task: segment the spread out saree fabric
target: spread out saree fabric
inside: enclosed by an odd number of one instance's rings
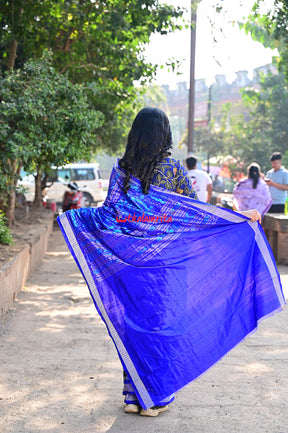
[[[164,400],[198,377],[253,331],[260,320],[280,310],[285,303],[282,291],[280,279],[270,248],[260,225],[234,212],[203,203],[188,197],[151,185],[148,196],[143,194],[139,180],[132,178],[127,196],[122,190],[123,172],[115,166],[111,175],[107,199],[102,207],[71,210],[58,217],[58,221],[69,248],[85,278],[97,310],[101,316],[114,343],[124,369],[128,373],[139,401],[143,408],[154,406],[156,402]]]
[[[268,185],[260,178],[256,188],[253,188],[253,180],[248,178],[242,180],[234,187],[233,192],[233,200],[237,209],[240,211],[243,211],[251,209],[255,209],[263,216],[270,208],[272,204],[272,200],[269,189]]]

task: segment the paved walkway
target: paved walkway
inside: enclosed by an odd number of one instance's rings
[[[103,324],[96,313],[85,284],[64,243],[60,231],[56,229],[52,236],[47,254],[31,277],[6,319],[2,321],[0,328],[1,367],[0,372],[0,433],[161,433],[288,433],[287,417],[288,409],[288,309],[262,322],[257,332],[239,345],[203,376],[180,392],[168,411],[157,418],[149,418],[123,414],[121,368],[116,352]],[[288,267],[279,267],[286,293],[288,299]]]

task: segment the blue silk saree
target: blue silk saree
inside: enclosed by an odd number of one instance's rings
[[[114,343],[124,369],[129,375],[141,406],[146,409],[167,398],[201,375],[254,330],[262,319],[280,310],[285,303],[279,275],[271,251],[260,224],[231,211],[197,201],[191,198],[151,185],[148,196],[143,194],[139,180],[132,177],[127,195],[122,191],[123,173],[119,168],[114,167],[110,180],[107,198],[102,207],[71,210],[57,218],[68,246],[87,283],[97,311],[101,316]]]

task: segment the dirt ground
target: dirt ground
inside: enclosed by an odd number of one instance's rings
[[[260,324],[258,331],[241,343],[203,376],[177,394],[176,399],[167,412],[156,418],[147,418],[123,413],[122,386],[122,372],[115,348],[91,301],[86,285],[65,244],[59,229],[56,227],[50,239],[48,252],[32,275],[10,311],[0,324],[0,433],[176,433],[288,433],[287,421],[288,405],[287,393],[288,385],[288,308]],[[286,300],[288,297],[288,267],[280,267],[280,271],[285,285]]]

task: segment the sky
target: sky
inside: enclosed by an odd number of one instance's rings
[[[239,20],[248,15],[255,0],[225,0],[221,2],[226,14],[215,14],[212,5],[216,0],[202,0],[198,6],[197,15],[195,73],[195,79],[204,78],[207,85],[213,83],[216,75],[225,74],[227,82],[231,83],[236,77],[235,72],[247,70],[249,79],[253,77],[253,69],[271,63],[273,55],[277,54],[276,50],[267,49],[260,43],[255,41],[235,24],[233,27],[232,21]],[[183,29],[167,36],[153,35],[150,43],[145,52],[146,58],[153,63],[164,63],[170,58],[177,58],[182,60],[181,75],[163,70],[159,70],[155,82],[160,85],[167,84],[172,88],[177,87],[177,82],[184,81],[189,82],[190,72],[190,29]],[[166,3],[184,7],[190,10],[190,0],[161,0],[161,3]],[[209,19],[215,22],[215,29],[222,29],[222,33],[216,30],[212,33]],[[265,0],[264,4],[266,8],[273,3],[273,0]],[[190,12],[186,14],[186,19],[190,20]],[[216,37],[217,42],[213,44],[213,35]]]

